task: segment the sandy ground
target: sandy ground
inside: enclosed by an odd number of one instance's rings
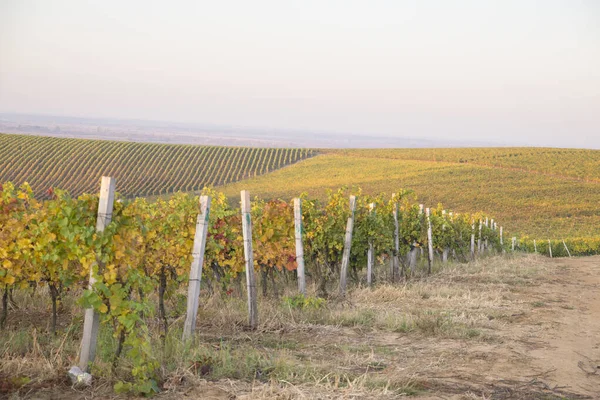
[[[521,299],[536,306],[521,315],[516,315],[501,334],[506,339],[501,343],[465,346],[462,350],[463,364],[439,380],[444,381],[448,379],[494,398],[501,398],[503,390],[508,398],[541,398],[527,392],[540,389],[559,397],[600,399],[600,257],[547,260],[555,274],[542,282],[538,286],[528,287],[517,294]],[[450,394],[442,389],[434,398],[448,398]]]

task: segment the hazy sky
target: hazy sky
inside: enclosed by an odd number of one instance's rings
[[[133,118],[240,126],[358,133],[379,135],[480,140],[521,144],[600,148],[600,0],[488,1],[376,1],[329,0],[169,1],[0,0],[0,112],[41,113],[74,116]]]

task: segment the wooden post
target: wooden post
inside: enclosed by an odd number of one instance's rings
[[[449,247],[445,247],[443,250],[442,255],[442,263],[446,264],[448,260],[448,256],[450,249]],[[446,227],[445,220],[446,222],[446,210],[442,210],[442,215],[444,219],[444,223],[442,227],[442,230],[445,231]],[[452,213],[451,212],[450,215],[450,219],[452,215]]]
[[[196,322],[199,300],[201,281],[207,234],[209,225],[209,221],[211,198],[208,196],[200,196],[200,211],[197,217],[196,227],[192,251],[193,260],[192,260],[189,278],[188,287],[187,309],[186,318],[184,325],[182,340],[190,339],[194,333]]]
[[[79,361],[79,368],[84,371],[89,371],[92,363],[94,362],[96,350],[99,326],[99,315],[93,308],[85,309],[84,324]],[[97,218],[96,231],[102,233],[111,221],[113,209],[116,180],[110,177],[102,177]],[[88,289],[93,291],[93,286],[96,281],[95,277],[94,268],[97,264],[90,266],[89,284]]]
[[[516,243],[516,237],[512,237],[512,249],[513,253],[515,251]]]
[[[368,286],[372,286],[372,280],[374,260],[374,246],[370,237],[369,239],[367,257],[367,282]],[[373,210],[375,205],[376,204],[372,203],[369,206],[369,213],[370,215]]]
[[[419,204],[419,221],[422,222],[422,220],[424,213],[424,206],[423,204]],[[422,259],[423,257],[424,252],[423,247],[420,247],[417,249],[419,258]]]
[[[241,193],[241,204],[242,222],[244,246],[245,262],[247,285],[248,306],[249,318],[249,324],[251,329],[256,329],[258,322],[257,297],[257,292],[254,267],[252,241],[252,229],[250,194],[244,189]]]
[[[534,247],[534,253],[537,254],[537,246],[535,238],[533,241]]]
[[[474,260],[475,258],[475,226],[473,221],[472,227],[471,242],[471,246],[470,250],[471,254],[471,259]]]
[[[348,271],[350,255],[352,239],[354,220],[354,215],[356,203],[356,196],[350,196],[350,208],[351,214],[347,221],[347,225],[345,235],[345,239],[343,253],[342,263],[341,267],[340,286],[340,295],[344,296],[346,291],[347,279],[347,271]]]
[[[550,258],[553,258],[552,252],[551,241],[552,240],[548,239],[549,250],[549,254]]]
[[[416,247],[416,243],[413,243],[409,252],[407,256],[407,261],[411,275],[414,275],[417,265],[417,258],[419,249]]]
[[[396,282],[399,277],[399,263],[400,265],[399,258],[399,207],[398,202],[394,202],[394,207],[393,211],[394,223],[395,230],[394,231],[394,255],[392,265],[392,282]],[[395,193],[392,198],[395,199]]]
[[[480,218],[479,223],[479,232],[477,244],[478,252],[479,255],[480,253],[481,255],[483,246],[482,239],[482,230],[483,222]]]
[[[500,245],[503,246],[503,228],[504,227],[500,226]]]
[[[302,241],[303,231],[302,215],[301,204],[301,198],[294,198],[294,209],[295,231],[296,257],[297,265],[298,285],[298,289],[301,294],[306,295],[305,265],[304,260],[303,239]]]
[[[434,257],[433,250],[432,228],[430,218],[430,210],[428,207],[426,210],[426,216],[428,227],[427,233],[428,239],[428,272],[430,275],[432,271],[433,257]]]
[[[483,242],[483,249],[486,253],[488,250],[488,240],[487,235],[485,239]],[[485,227],[488,228],[489,228],[489,222],[490,222],[488,217],[486,217],[485,222]]]
[[[569,257],[570,258],[571,258],[571,254],[566,244],[564,238],[562,241],[565,248]]]

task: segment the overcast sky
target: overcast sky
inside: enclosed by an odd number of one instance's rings
[[[131,118],[240,126],[468,140],[492,140],[499,143],[600,148],[600,0],[437,1],[261,0],[244,1],[56,0],[0,0],[0,112],[38,113],[73,116]]]

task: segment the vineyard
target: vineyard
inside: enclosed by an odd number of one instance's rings
[[[558,177],[591,182],[600,182],[600,151],[595,150],[577,149],[531,148],[465,148],[459,149],[441,148],[439,149],[379,149],[374,151],[370,150],[335,150],[331,152],[352,157],[370,157],[407,160],[469,164],[507,169],[518,170]]]
[[[326,191],[344,185],[358,185],[367,193],[393,193],[396,187],[410,187],[424,203],[434,204],[438,201],[458,212],[468,212],[472,210],[483,210],[492,211],[497,219],[502,221],[505,228],[519,237],[528,236],[539,240],[581,238],[594,238],[600,236],[600,212],[597,206],[600,202],[600,184],[594,181],[594,160],[599,157],[600,151],[558,150],[578,165],[587,165],[588,174],[580,178],[570,177],[570,164],[556,164],[549,174],[543,173],[544,166],[552,163],[551,152],[546,153],[541,149],[520,149],[520,152],[534,153],[512,168],[457,161],[464,156],[478,154],[513,154],[515,149],[390,149],[386,150],[342,150],[328,151],[299,164],[258,177],[226,185],[221,190],[229,197],[233,199],[240,190],[246,189],[263,198],[291,198],[297,193],[306,192],[317,198],[324,198]],[[441,161],[439,154],[453,155],[453,161]],[[421,153],[424,160],[403,158],[405,153],[417,159]],[[436,161],[431,157],[435,154]]]
[[[113,205],[113,193],[102,197],[86,194],[76,197],[58,189],[51,191],[49,200],[37,201],[28,183],[17,188],[9,182],[3,184],[0,199],[0,284],[3,290],[1,323],[6,329],[9,307],[17,293],[46,288],[51,309],[49,335],[57,333],[57,313],[65,298],[78,297],[80,306],[94,310],[111,329],[116,345],[110,358],[113,368],[126,365],[133,375],[116,383],[115,391],[151,394],[158,391],[157,382],[161,381],[159,357],[150,345],[152,321],[156,321],[155,328],[164,339],[173,329],[173,314],[181,311],[167,309],[167,300],[176,297],[181,286],[201,280],[204,290],[224,296],[244,292],[242,273],[246,273],[247,296],[255,295],[254,272],[259,275],[264,295],[279,296],[286,282],[298,280],[299,294],[288,298],[293,307],[316,307],[333,294],[346,295],[347,278],[355,285],[402,281],[421,274],[431,274],[435,267],[434,260],[466,262],[476,256],[509,250],[497,223],[483,214],[454,214],[439,207],[423,209],[411,192],[399,189],[393,197],[365,195],[357,188],[351,195],[345,188],[330,192],[324,202],[303,196],[297,202],[298,218],[294,218],[294,206],[281,200],[247,202],[247,220],[244,211],[230,205],[225,195],[204,188],[202,200],[184,193],[152,202],[139,198],[132,200],[117,198]],[[249,298],[250,328],[257,329],[259,322],[255,298]],[[194,263],[200,268],[197,279],[191,279],[190,266]],[[314,294],[304,297],[306,283],[315,288]],[[424,249],[425,261],[418,261]],[[90,364],[84,361],[81,366],[85,370]],[[303,250],[298,254],[298,239]]]
[[[58,138],[23,135],[0,134],[0,181],[11,181],[17,184],[28,182],[39,198],[48,198],[47,190],[53,187],[60,187],[75,196],[96,190],[97,183],[103,174],[120,179],[119,192],[126,197],[161,195],[180,191],[191,192],[200,190],[206,186],[216,186],[267,173],[315,155],[315,151],[304,149],[286,149],[175,145]]]
[[[88,192],[95,192],[101,175],[110,175],[119,179],[119,192],[125,197],[165,195],[179,191],[197,193],[205,186],[220,187],[230,200],[236,199],[240,191],[246,189],[264,199],[291,198],[305,191],[312,197],[325,200],[327,189],[334,190],[342,186],[359,186],[368,194],[386,193],[389,197],[397,187],[411,187],[424,204],[441,202],[458,212],[477,210],[493,211],[506,228],[518,236],[541,240],[577,240],[586,242],[599,235],[600,217],[596,206],[600,201],[599,167],[600,151],[568,149],[514,148],[330,150],[235,148],[203,146],[169,145],[56,138],[0,134],[0,181],[11,181],[18,185],[28,181],[39,200],[49,198],[47,190],[52,187],[63,188],[75,196]]]

